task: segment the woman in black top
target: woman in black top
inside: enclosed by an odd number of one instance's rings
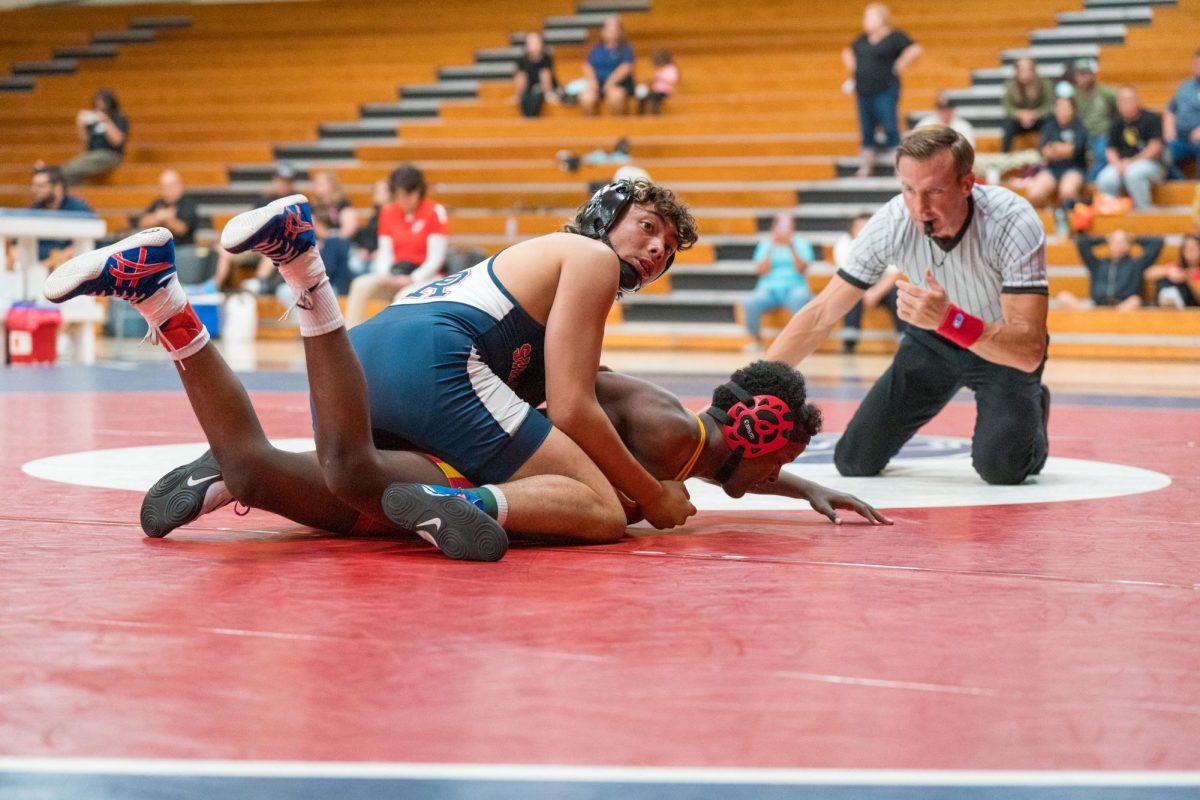
[[[900,143],[897,114],[900,92],[900,76],[922,52],[922,48],[903,32],[892,28],[888,7],[874,2],[865,8],[863,15],[863,33],[842,51],[842,59],[852,80],[847,82],[856,94],[862,137],[862,163],[857,173],[859,177],[870,176],[874,162],[876,129],[882,127],[885,139],[885,148],[892,149]]]
[[[521,109],[521,113],[526,117],[539,117],[545,100],[558,103],[557,85],[552,56],[545,48],[542,36],[539,32],[528,32],[525,37],[523,54],[516,64],[514,79],[515,94]]]

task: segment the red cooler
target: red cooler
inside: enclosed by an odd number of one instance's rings
[[[9,309],[6,320],[7,335],[6,362],[12,364],[55,363],[57,354],[57,334],[62,322],[61,312],[55,308],[44,308],[24,303],[16,303]]]

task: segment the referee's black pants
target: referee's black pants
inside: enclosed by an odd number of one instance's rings
[[[938,413],[963,385],[975,391],[977,416],[972,442],[972,460],[975,471],[989,484],[1017,484],[1040,471],[1046,459],[1048,446],[1043,420],[1041,377],[1045,361],[1033,374],[989,362],[931,332],[910,326],[893,362],[868,393],[835,448],[835,465],[843,476],[872,476],[879,473],[918,429]]]

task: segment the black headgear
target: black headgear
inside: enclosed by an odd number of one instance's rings
[[[623,179],[609,183],[596,191],[579,215],[578,222],[582,235],[599,240],[613,249],[608,233],[622,213],[632,201],[633,197],[634,184],[632,180]],[[642,277],[635,267],[624,260],[617,253],[620,265],[620,288],[622,292],[636,292],[642,288]],[[674,257],[673,252],[667,259],[664,274],[671,267]]]

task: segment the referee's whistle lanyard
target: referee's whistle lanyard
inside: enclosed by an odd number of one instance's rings
[[[973,219],[974,207],[973,197],[968,194],[967,201],[968,207],[966,216],[961,226],[952,239],[943,243],[942,239],[933,236],[933,224],[928,221],[924,222],[924,234],[931,245],[931,259],[935,268],[941,269],[952,250],[961,242]],[[936,260],[936,250],[942,250],[942,256],[940,260]]]

